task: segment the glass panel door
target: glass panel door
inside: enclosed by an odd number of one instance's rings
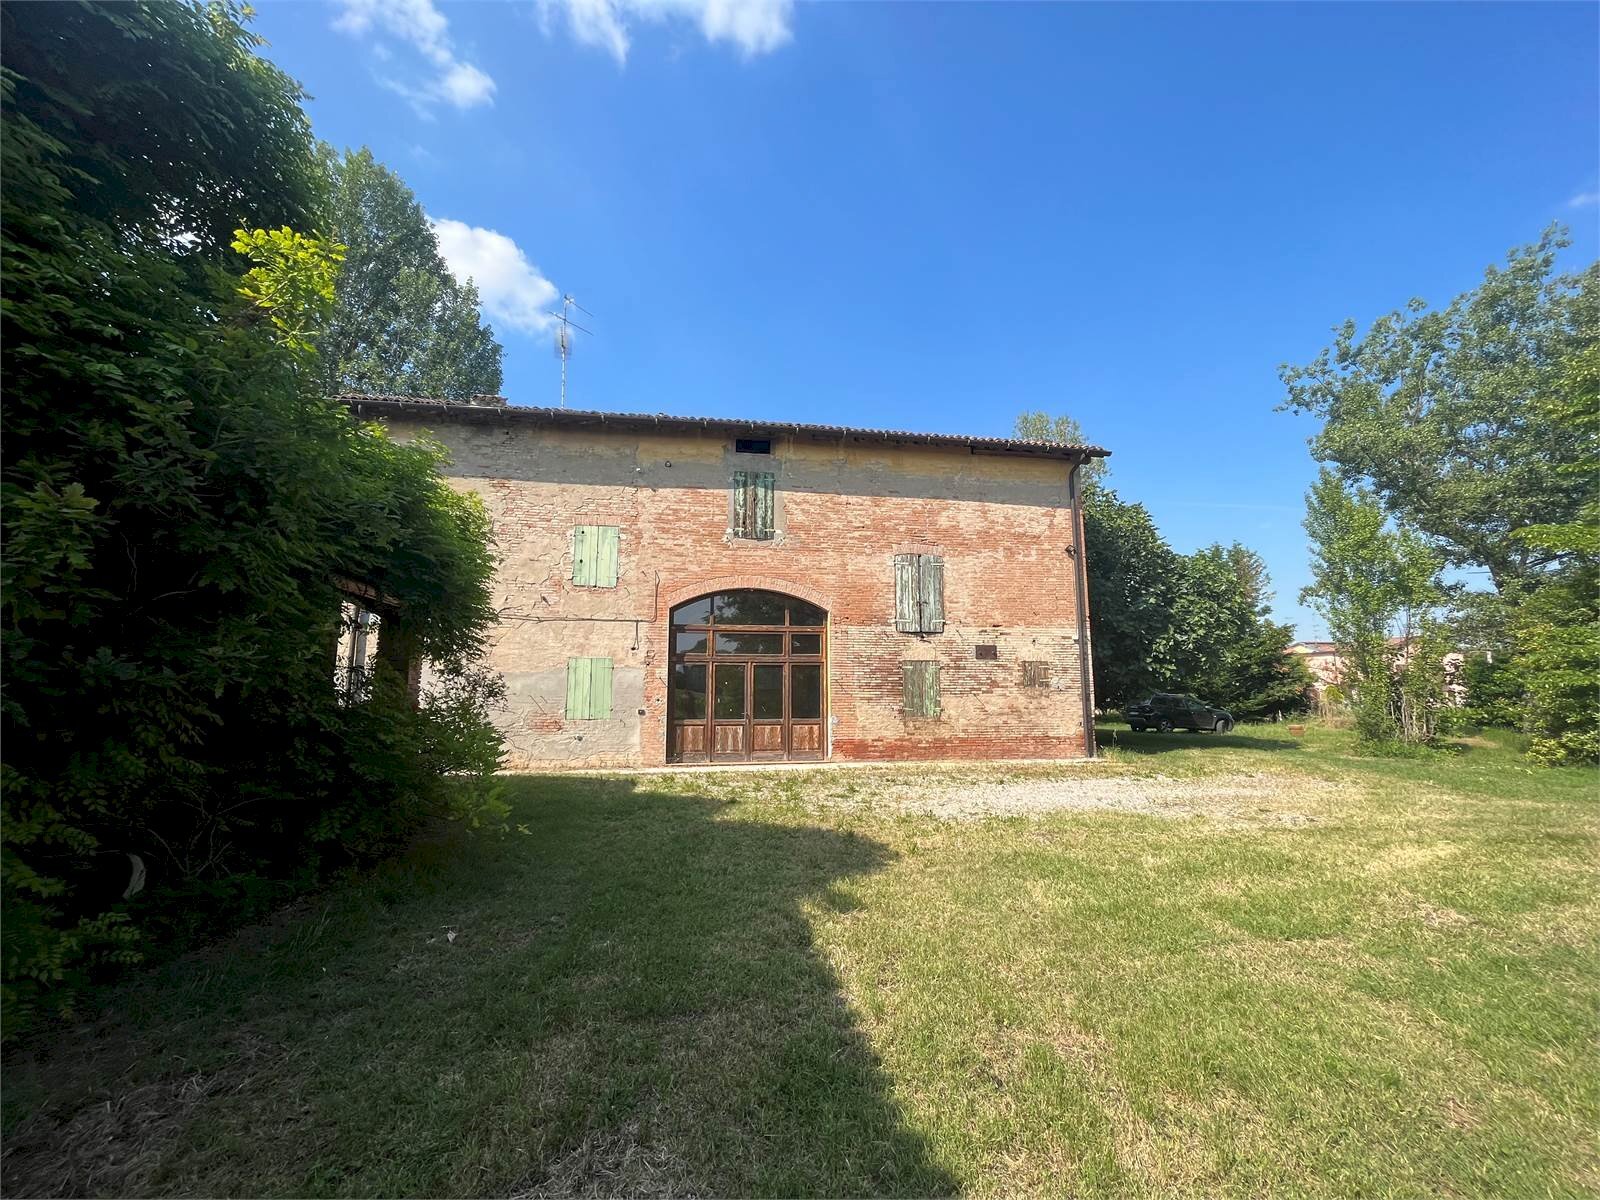
[[[748,691],[749,664],[745,662],[717,662],[714,667],[712,759],[745,759],[749,757]]]
[[[750,737],[751,757],[759,759],[782,759],[785,754],[785,666],[780,663],[767,663],[757,662],[752,664],[752,721]]]
[[[719,721],[732,720],[743,721],[746,716],[746,663],[717,663],[715,675],[715,718]]]

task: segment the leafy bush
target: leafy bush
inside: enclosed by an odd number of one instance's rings
[[[494,820],[494,795],[471,785],[493,771],[500,750],[484,713],[494,691],[472,667],[491,616],[489,522],[481,503],[442,482],[436,445],[399,445],[316,393],[308,343],[338,249],[300,230],[318,204],[315,158],[296,86],[255,54],[237,8],[155,4],[114,6],[21,5],[0,9],[6,55],[0,240],[3,263],[3,598],[4,997],[8,1027],[69,1000],[75,984],[136,958],[138,932],[175,939],[246,913],[333,868],[384,852],[434,814]],[[398,614],[378,635],[392,652],[363,704],[345,704],[332,679],[342,597],[353,580]],[[431,687],[416,706],[398,669],[399,652],[432,663]],[[129,874],[135,859],[147,877],[136,895]]]
[[[1525,692],[1525,727],[1530,734],[1529,755],[1538,761],[1552,765],[1600,762],[1600,571],[1575,569],[1563,578],[1544,585],[1527,600],[1517,615],[1514,626],[1519,652],[1514,664],[1515,675]]]
[[[1488,726],[1518,727],[1522,724],[1524,699],[1523,690],[1512,660],[1506,653],[1495,655],[1476,654],[1469,657],[1463,665],[1461,681],[1466,690],[1466,703],[1463,714],[1470,723],[1481,727]]]

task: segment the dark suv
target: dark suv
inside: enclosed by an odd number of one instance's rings
[[[1234,721],[1230,713],[1223,709],[1209,706],[1191,696],[1175,694],[1157,693],[1146,700],[1130,705],[1125,712],[1133,732],[1154,729],[1167,733],[1176,728],[1227,733],[1234,727]]]

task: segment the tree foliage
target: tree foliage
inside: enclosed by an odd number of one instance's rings
[[[225,918],[226,904],[381,850],[426,816],[464,803],[444,773],[490,770],[498,752],[482,711],[494,688],[473,666],[490,614],[488,524],[482,505],[443,484],[437,448],[398,445],[324,398],[307,347],[334,268],[332,246],[292,231],[316,211],[314,154],[294,83],[256,56],[238,8],[166,5],[21,5],[0,9],[5,49],[0,247],[4,278],[0,497],[7,513],[0,550],[4,636],[4,982],[8,1023],[105,965],[135,953],[135,929],[172,930],[176,913],[200,926]],[[331,678],[343,580],[361,581],[404,612],[408,639],[436,665],[430,697],[414,712],[400,678],[380,676],[371,704],[342,705]],[[149,869],[146,890],[128,894],[130,854]]]
[[[1103,708],[1119,708],[1162,685],[1167,674],[1164,650],[1172,618],[1178,557],[1157,530],[1151,516],[1142,504],[1125,502],[1110,488],[1095,488],[1084,496],[1084,527],[1096,703]]]
[[[348,392],[420,395],[459,400],[500,392],[502,348],[479,314],[479,296],[472,282],[457,282],[440,255],[436,237],[411,189],[366,149],[339,154],[324,146],[320,157],[329,178],[327,222],[332,235],[347,247],[344,266],[338,278],[333,316],[320,340],[324,385],[330,394]]]
[[[1114,491],[1100,487],[1085,495],[1085,517],[1096,702],[1104,708],[1119,708],[1155,690],[1191,692],[1230,709],[1240,720],[1265,718],[1306,708],[1311,679],[1302,661],[1286,652],[1293,636],[1291,627],[1271,621],[1268,612],[1269,583],[1261,557],[1240,544],[1210,546],[1192,555],[1180,555],[1162,538],[1145,506],[1122,501]]]
[[[1583,431],[1554,417],[1561,405],[1595,408],[1593,365],[1600,303],[1600,264],[1575,275],[1556,275],[1556,254],[1569,243],[1561,230],[1551,228],[1537,243],[1511,251],[1504,268],[1489,268],[1481,285],[1436,311],[1419,299],[1379,319],[1362,335],[1352,320],[1337,329],[1335,342],[1308,365],[1281,368],[1288,395],[1283,407],[1320,416],[1325,425],[1311,443],[1315,457],[1334,466],[1343,480],[1369,485],[1388,513],[1435,542],[1451,564],[1487,567],[1498,591],[1528,587],[1572,553],[1566,546],[1516,537],[1517,531],[1543,525],[1572,525],[1593,495],[1593,482],[1572,469],[1584,459]],[[1588,362],[1590,373],[1575,369],[1575,362]]]
[[[1436,613],[1426,613],[1415,636],[1470,649],[1480,665],[1469,667],[1469,706],[1501,720],[1514,712],[1533,738],[1533,755],[1547,761],[1590,760],[1600,742],[1600,714],[1596,706],[1595,575],[1600,554],[1600,263],[1574,274],[1556,274],[1556,255],[1569,244],[1564,232],[1552,226],[1537,243],[1512,250],[1503,268],[1490,267],[1481,285],[1436,312],[1419,300],[1380,319],[1362,336],[1346,321],[1333,345],[1307,366],[1282,368],[1289,408],[1320,415],[1326,423],[1311,445],[1345,482],[1371,487],[1360,495],[1368,524],[1387,514],[1399,524],[1394,537],[1425,538],[1452,565],[1486,567],[1496,591],[1455,595],[1452,636],[1438,629]],[[1333,573],[1315,587],[1323,602],[1357,609],[1372,597],[1360,594],[1395,566],[1396,544],[1387,533],[1371,538],[1372,561],[1340,582]],[[1419,718],[1413,685],[1431,694],[1422,657],[1413,655],[1397,674],[1398,720]],[[1346,585],[1356,589],[1339,602],[1331,589]]]
[[[1014,422],[1014,437],[1021,439],[1054,442],[1067,445],[1086,446],[1090,444],[1080,423],[1069,415],[1050,416],[1041,410],[1021,413]],[[1108,469],[1105,458],[1092,458],[1083,463],[1079,469],[1081,485],[1086,489],[1104,484]]]
[[[1439,709],[1443,706],[1442,643],[1437,615],[1445,597],[1438,576],[1443,563],[1428,541],[1410,529],[1392,524],[1371,489],[1351,485],[1325,467],[1307,497],[1306,529],[1311,543],[1313,582],[1300,595],[1324,620],[1345,667],[1340,685],[1352,702],[1358,739],[1376,747],[1404,741],[1425,742],[1432,739]],[[1400,638],[1399,654],[1389,638]]]
[[[1563,566],[1539,586],[1520,608],[1512,621],[1513,674],[1524,689],[1523,725],[1531,735],[1530,754],[1550,764],[1600,762],[1600,340],[1591,339],[1583,351],[1567,359],[1563,384],[1545,402],[1550,419],[1570,432],[1579,449],[1576,460],[1562,468],[1582,487],[1586,497],[1573,520],[1563,523],[1547,522],[1518,530],[1517,537],[1533,548],[1564,555]],[[1600,310],[1587,314],[1591,330],[1600,330]]]
[[[1268,619],[1270,587],[1264,560],[1243,544],[1214,545],[1187,557],[1172,550],[1142,504],[1124,502],[1105,482],[1104,460],[1093,460],[1081,467],[1096,703],[1103,708],[1119,708],[1157,689],[1193,692],[1228,707],[1241,719],[1265,717],[1305,708],[1311,679],[1302,662],[1286,653],[1293,631]],[[1019,414],[1014,425],[1015,437],[1074,445],[1088,444],[1080,423],[1074,417],[1035,411]]]
[[[141,2],[128,4],[14,5],[3,10],[4,68],[33,124],[26,137],[34,154],[48,141],[54,180],[72,196],[73,211],[148,248],[168,247],[216,264],[228,261],[234,232],[239,226],[313,228],[321,194],[321,170],[305,151],[311,134],[298,85],[253,51],[263,43],[245,27],[240,6]],[[12,203],[11,213],[48,221],[51,209]]]
[[[1536,591],[1519,609],[1512,625],[1517,652],[1511,668],[1523,691],[1523,724],[1530,735],[1530,756],[1552,765],[1600,762],[1600,574],[1590,564],[1573,569]]]
[[[1228,546],[1214,544],[1179,559],[1172,627],[1165,640],[1167,678],[1172,689],[1194,692],[1228,708],[1240,719],[1274,716],[1305,709],[1311,679],[1302,659],[1287,652],[1294,634],[1289,626],[1269,620],[1270,583],[1262,557],[1236,541]]]
[[[237,230],[231,247],[254,264],[245,274],[238,293],[268,315],[279,340],[289,349],[301,354],[313,350],[312,339],[326,323],[335,299],[334,283],[346,248],[336,243],[330,245],[298,233],[285,226],[277,230]]]

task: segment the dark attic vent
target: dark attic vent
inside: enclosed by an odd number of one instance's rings
[[[737,438],[735,444],[736,453],[762,454],[771,454],[771,439]]]

